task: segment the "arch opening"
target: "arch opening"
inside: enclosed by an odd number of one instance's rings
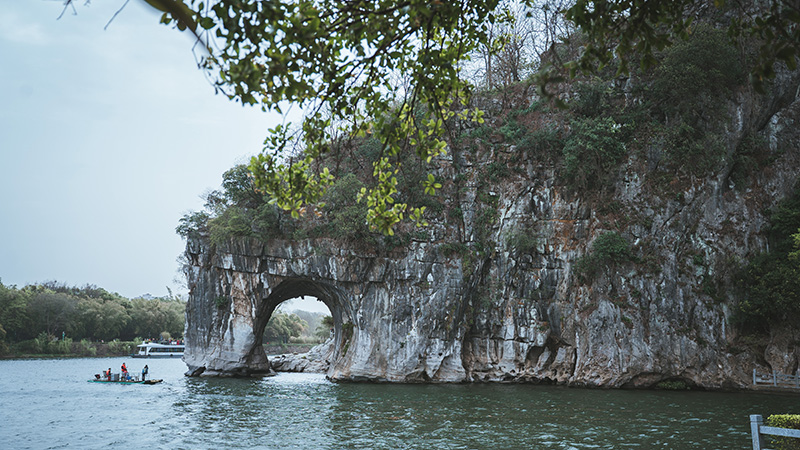
[[[264,352],[264,331],[269,321],[283,303],[300,297],[314,297],[326,306],[333,320],[333,335],[329,360],[331,364],[339,358],[344,341],[343,324],[350,322],[351,313],[345,298],[345,294],[339,289],[327,283],[305,278],[290,278],[282,281],[273,289],[268,296],[261,301],[256,313],[253,330],[255,335],[254,347]],[[265,352],[264,357],[268,359]]]
[[[292,347],[292,352],[305,352],[312,347],[327,342],[333,335],[333,324],[332,313],[326,304],[314,297],[308,296],[302,296],[289,299],[284,301],[277,306],[267,322],[263,336],[264,343],[267,355],[282,353],[286,353],[286,345]],[[310,347],[302,351],[300,347]]]

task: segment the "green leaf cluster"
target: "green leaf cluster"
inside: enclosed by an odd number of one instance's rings
[[[631,254],[630,245],[626,239],[616,232],[607,232],[598,236],[592,244],[592,253],[595,258],[614,263],[619,263],[631,260]]]
[[[652,86],[647,95],[652,114],[663,122],[664,136],[668,156],[676,166],[699,175],[716,168],[725,154],[725,146],[720,136],[729,119],[726,103],[736,88],[744,83],[744,74],[741,57],[724,32],[706,25],[698,25],[687,39],[674,45],[664,52],[664,57],[654,72]]]
[[[323,234],[336,238],[354,241],[368,238],[370,232],[367,220],[367,208],[365,204],[354,200],[365,185],[353,174],[347,174],[342,177],[338,178],[324,196],[325,205],[323,209],[326,213],[328,218],[326,226],[327,232]]]
[[[613,177],[613,170],[620,163],[626,152],[621,132],[622,126],[614,121],[612,117],[602,117],[592,118],[576,118],[570,123],[571,131],[565,142],[563,150],[565,173],[567,178],[574,187],[584,189],[594,189],[602,186]]]
[[[800,261],[798,257],[800,250],[800,193],[796,192],[792,197],[780,203],[771,213],[768,234],[770,245],[770,251],[762,253],[753,258],[740,272],[737,277],[737,284],[742,288],[741,297],[734,311],[734,321],[746,331],[758,333],[767,332],[772,326],[788,323],[793,323],[800,319]]]
[[[708,17],[715,11],[702,2],[687,0],[648,2],[633,0],[577,0],[565,13],[567,19],[579,28],[584,39],[583,51],[579,57],[566,65],[573,75],[577,73],[591,73],[607,65],[616,64],[618,74],[628,73],[631,61],[638,61],[640,68],[645,69],[654,66],[657,61],[657,53],[676,43],[688,39],[695,29],[696,19],[703,16]],[[760,47],[756,53],[756,60],[751,68],[750,79],[757,91],[763,92],[767,81],[775,77],[775,62],[782,62],[794,71],[800,47],[800,11],[783,1],[775,0],[764,2],[728,2],[721,0],[712,2],[727,29],[727,36],[731,41],[744,40],[758,40]],[[712,60],[718,55],[712,55]]]
[[[571,112],[581,117],[588,117],[595,118],[607,115],[612,109],[612,97],[614,93],[609,83],[603,79],[595,78],[584,82],[579,82],[575,84],[575,98],[568,103]]]
[[[220,244],[237,237],[253,237],[266,240],[282,235],[281,218],[278,207],[257,188],[255,181],[246,166],[238,165],[223,173],[222,189],[213,191],[206,195],[205,211],[189,212],[180,219],[176,232],[186,238],[208,235],[212,243]]]
[[[771,427],[786,428],[800,430],[800,414],[774,414],[766,417],[766,425]],[[779,450],[800,450],[800,439],[794,438],[772,437],[770,440],[770,447]]]
[[[556,149],[562,145],[563,140],[561,131],[551,126],[548,126],[531,131],[525,134],[518,143],[519,150],[530,154],[531,156],[539,158],[548,156],[556,153]]]
[[[320,322],[316,328],[314,334],[317,338],[324,341],[331,335],[331,332],[334,328],[334,321],[332,316],[327,315],[322,318]]]
[[[299,337],[308,327],[308,323],[297,315],[278,312],[272,315],[264,330],[263,336],[266,341],[278,341],[285,344],[288,343],[291,337]]]
[[[724,31],[705,25],[698,25],[686,40],[680,41],[665,51],[664,55],[655,71],[651,96],[651,100],[662,113],[669,117],[678,115],[691,124],[701,121],[703,115],[717,113],[723,106],[720,100],[728,96],[745,81],[741,58],[736,48],[728,39]]]
[[[37,337],[33,339],[29,346],[26,346],[29,351],[35,354],[50,354],[61,355],[70,354],[72,351],[72,344],[73,340],[69,338],[60,339],[46,332],[41,332]]]
[[[330,153],[316,160],[331,177],[332,181],[319,199],[315,207],[302,207],[292,216],[290,210],[284,210],[258,187],[255,178],[245,165],[237,165],[223,174],[222,188],[206,194],[205,211],[188,213],[182,218],[176,231],[185,238],[208,237],[212,243],[220,245],[239,238],[254,238],[264,241],[277,238],[295,239],[318,238],[332,238],[358,243],[373,249],[406,246],[412,237],[408,230],[401,229],[399,239],[394,239],[394,229],[381,240],[369,223],[369,201],[359,201],[359,197],[368,196],[368,187],[364,181],[373,173],[363,167],[380,152],[380,143],[373,138],[358,138],[352,140],[344,139],[338,140]],[[391,179],[390,185],[396,190],[403,189],[403,193],[396,192],[398,199],[405,203],[419,205],[410,209],[413,215],[415,210],[419,216],[429,210],[436,214],[443,212],[443,205],[433,196],[442,186],[428,170],[430,165],[407,153],[396,157],[396,167],[391,174],[380,175]],[[396,210],[398,221],[408,214],[409,209],[404,206]],[[390,208],[398,204],[391,197],[384,207]]]
[[[599,270],[610,267],[633,260],[629,242],[616,231],[601,233],[594,241],[589,252],[575,262],[575,270],[579,277],[585,280],[591,277]]]
[[[185,0],[165,0],[165,23],[172,18],[201,25],[209,54],[202,63],[216,79],[216,88],[244,104],[261,105],[262,109],[280,111],[287,102],[303,108],[307,114],[297,131],[282,126],[271,130],[262,153],[252,159],[250,166],[258,188],[264,191],[276,205],[297,217],[306,206],[316,204],[333,181],[327,173],[313,163],[321,156],[329,152],[337,136],[359,137],[369,135],[381,142],[381,153],[374,161],[373,183],[360,195],[367,203],[369,224],[389,235],[395,225],[406,217],[421,225],[423,211],[396,200],[394,156],[409,151],[427,163],[445,151],[444,135],[447,121],[457,116],[481,122],[480,111],[456,112],[455,105],[465,105],[471,86],[460,77],[460,61],[467,59],[472,49],[489,42],[489,24],[499,19],[494,11],[499,1],[435,2],[411,0],[400,3],[384,0],[370,2],[298,1]],[[437,184],[433,179],[422,188],[429,193],[435,192]],[[193,11],[187,20],[186,5]],[[304,156],[294,157],[298,147]]]
[[[423,209],[403,200],[397,180],[398,154],[411,153],[426,163],[445,152],[449,124],[455,117],[482,122],[481,112],[465,108],[472,89],[460,74],[471,53],[480,47],[498,55],[520,42],[519,35],[494,36],[495,24],[514,22],[507,5],[495,0],[451,2],[422,0],[354,2],[323,0],[154,0],[149,2],[165,13],[162,22],[176,21],[179,29],[191,29],[209,51],[202,64],[215,80],[218,90],[243,104],[260,105],[262,109],[280,111],[289,103],[308,112],[297,130],[282,126],[272,129],[261,154],[253,158],[250,165],[256,184],[277,206],[298,218],[308,206],[316,204],[334,180],[317,161],[336,146],[337,137],[371,137],[380,143],[379,151],[370,162],[373,177],[359,197],[367,203],[369,225],[387,234],[404,219],[423,224]],[[715,1],[713,7],[694,0],[647,2],[632,0],[577,0],[562,13],[579,31],[568,37],[582,45],[577,59],[564,65],[572,77],[579,73],[601,73],[603,66],[616,64],[618,73],[627,73],[630,61],[645,69],[655,65],[662,51],[675,44],[677,48],[705,32],[699,21],[713,15],[727,26],[727,39],[760,41],[750,78],[758,89],[775,74],[774,62],[781,61],[794,70],[800,42],[800,12],[783,1],[735,2]],[[664,85],[656,86],[680,104],[699,98],[741,77],[738,66],[728,64],[730,51],[698,53],[692,64],[675,65],[668,57],[663,70]],[[688,140],[690,158],[702,148],[720,149],[716,143],[699,138],[696,124],[684,116],[667,141],[676,149]],[[545,81],[563,79],[563,72],[544,63],[539,79]],[[500,133],[513,140],[521,140],[521,129],[510,122]],[[422,189],[429,194],[437,191],[437,182],[428,178]],[[561,44],[552,46],[554,64],[559,66]],[[522,0],[528,18],[533,15],[534,1]],[[535,5],[546,14],[553,14],[553,4]],[[546,143],[539,139],[524,144],[532,149]],[[726,36],[716,32],[715,43]],[[586,173],[575,172],[580,181]],[[583,111],[589,118],[597,112]]]

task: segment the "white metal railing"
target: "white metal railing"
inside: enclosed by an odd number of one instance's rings
[[[763,419],[761,415],[750,415],[752,444],[753,450],[771,450],[766,447],[766,439],[763,435],[792,438],[800,439],[800,430],[784,428],[772,427],[763,425]]]
[[[800,389],[800,369],[797,375],[791,375],[778,373],[773,370],[771,374],[761,374],[757,373],[756,369],[753,369],[753,386],[767,386],[791,388]]]

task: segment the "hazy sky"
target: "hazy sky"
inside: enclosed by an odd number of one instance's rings
[[[157,296],[167,295],[166,287],[185,293],[176,260],[185,245],[174,231],[180,217],[188,211],[202,209],[204,192],[219,187],[223,171],[259,152],[267,130],[283,120],[281,116],[263,114],[259,109],[241,106],[214,92],[213,87],[196,65],[191,35],[158,23],[160,14],[139,0],[132,0],[107,28],[103,29],[125,0],[93,1],[87,8],[82,0],[76,1],[77,16],[70,9],[58,20],[63,8],[61,0],[1,1],[0,16],[0,249],[0,280],[4,284],[21,286],[53,279],[71,285],[93,284],[130,298],[147,293]]]

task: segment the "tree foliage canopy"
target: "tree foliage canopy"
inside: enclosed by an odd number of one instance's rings
[[[800,316],[800,191],[795,191],[794,195],[783,201],[771,211],[768,233],[770,244],[770,251],[759,254],[740,271],[738,278],[739,285],[745,292],[742,301],[737,305],[734,318],[747,331],[764,332],[772,324],[785,324],[796,323]]]
[[[108,341],[119,338],[130,340],[136,337],[158,337],[163,331],[177,337],[183,335],[185,302],[172,297],[145,299],[141,298],[130,300],[95,286],[71,287],[55,282],[48,282],[43,284],[26,286],[20,289],[0,283],[0,330],[5,330],[5,335],[0,337],[0,350],[6,342],[13,343],[33,339],[40,335],[61,337],[62,332],[72,338]]]
[[[449,2],[420,0],[394,1],[255,1],[223,0],[207,2],[190,0],[159,2],[166,11],[163,22],[177,21],[205,31],[209,52],[203,66],[216,74],[216,88],[243,104],[260,105],[263,109],[280,111],[284,101],[300,107],[307,113],[298,132],[282,125],[272,129],[262,153],[252,159],[250,167],[258,187],[267,193],[278,206],[298,217],[307,204],[317,203],[333,180],[328,169],[314,164],[317,158],[328,151],[336,137],[374,136],[383,147],[373,164],[374,185],[361,190],[358,197],[368,205],[368,222],[391,235],[392,226],[407,216],[421,224],[424,209],[396,202],[397,184],[395,159],[399,153],[411,151],[427,161],[445,152],[444,130],[456,103],[466,104],[470,86],[459,75],[459,65],[478,44],[487,42],[487,25],[497,20],[494,12],[498,0]],[[420,188],[434,194],[438,183],[427,177]],[[480,120],[479,112],[461,112],[462,116]],[[186,6],[193,11],[187,18]]]
[[[288,343],[291,337],[299,337],[308,327],[308,323],[297,315],[278,312],[271,317],[264,330],[264,338],[268,341],[272,341],[277,340],[283,343]]]
[[[586,36],[586,49],[577,61],[569,63],[573,71],[593,72],[599,66],[606,65],[616,61],[619,72],[626,73],[632,56],[636,54],[642,67],[650,67],[656,64],[655,52],[670,46],[678,40],[686,40],[694,30],[698,18],[717,14],[719,21],[727,27],[728,36],[732,39],[755,40],[760,44],[751,72],[751,80],[756,90],[763,91],[767,81],[775,76],[774,63],[781,60],[793,71],[796,67],[796,62],[800,48],[800,4],[790,0],[780,0],[728,2],[724,0],[705,1],[687,0],[654,1],[622,0],[576,0],[574,5],[565,11],[566,18],[577,26]]]
[[[179,29],[189,28],[204,40],[209,52],[202,65],[215,75],[217,88],[236,101],[278,111],[289,102],[307,112],[299,131],[282,125],[271,130],[263,151],[250,162],[256,186],[270,196],[270,200],[297,218],[309,204],[317,204],[333,181],[331,173],[317,161],[339,138],[370,135],[381,143],[381,150],[372,162],[374,183],[363,188],[357,196],[368,205],[367,219],[372,226],[391,235],[393,226],[406,216],[421,225],[424,208],[398,202],[397,155],[410,152],[426,162],[445,152],[448,121],[457,114],[481,122],[481,111],[466,109],[471,87],[460,75],[461,65],[477,47],[499,52],[513,39],[495,39],[492,24],[507,19],[508,5],[498,0],[408,0],[338,1],[148,0],[151,4],[165,12],[162,22],[177,21]],[[644,68],[656,63],[655,53],[692,34],[696,19],[716,14],[732,39],[756,39],[760,44],[750,77],[758,90],[775,74],[774,63],[781,60],[794,70],[800,42],[800,11],[795,3],[784,0],[771,0],[764,3],[683,0],[648,2],[632,0],[578,0],[561,12],[579,29],[583,50],[575,61],[565,62],[572,75],[615,63],[623,73],[634,56]],[[422,179],[420,189],[430,195],[440,186],[432,176]],[[531,15],[532,8],[550,8],[552,2],[519,1]],[[556,79],[555,72],[544,70],[538,76],[543,85]]]

